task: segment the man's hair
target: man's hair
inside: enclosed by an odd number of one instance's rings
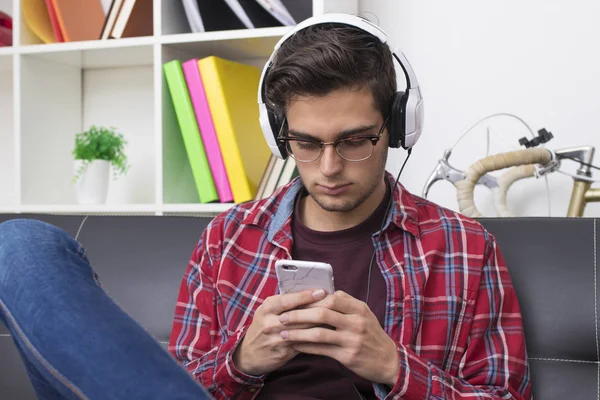
[[[327,24],[308,27],[296,33],[283,43],[275,56],[273,65],[265,78],[266,90],[266,104],[270,111],[280,118],[284,118],[288,105],[294,96],[323,96],[337,89],[359,89],[368,88],[373,96],[376,108],[386,119],[396,90],[396,75],[393,62],[393,57],[388,46],[372,35],[360,29],[337,24]]]

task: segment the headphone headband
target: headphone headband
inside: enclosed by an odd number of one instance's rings
[[[275,46],[275,50],[279,49],[280,45],[295,33],[310,26],[325,24],[336,23],[353,26],[357,28],[365,31],[377,37],[383,43],[387,43],[388,38],[387,34],[378,27],[367,20],[353,15],[340,13],[330,13],[312,17],[302,21],[284,35]]]
[[[393,57],[397,60],[405,75],[407,88],[406,93],[398,92],[399,96],[394,101],[393,109],[398,109],[401,127],[396,128],[399,124],[393,121],[390,125],[397,129],[403,129],[397,134],[390,132],[394,139],[390,140],[390,147],[413,147],[420,135],[422,127],[423,111],[421,94],[416,76],[406,56],[401,52],[396,52],[389,42],[387,34],[377,26],[363,18],[349,14],[337,13],[328,13],[309,18],[301,22],[288,31],[276,44],[272,53],[262,71],[259,83],[258,98],[260,123],[266,140],[273,153],[280,158],[286,158],[285,150],[277,143],[276,139],[278,132],[276,118],[268,109],[265,103],[265,90],[264,79],[268,74],[278,50],[285,41],[298,32],[308,27],[323,24],[341,24],[356,27],[378,38],[382,43],[387,44]],[[411,108],[407,111],[411,114],[407,116],[406,107],[407,103]],[[409,128],[408,132],[405,127]]]

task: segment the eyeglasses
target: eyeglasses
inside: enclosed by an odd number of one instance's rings
[[[292,137],[278,137],[277,139],[280,143],[284,143],[289,155],[297,161],[307,163],[315,161],[319,159],[323,153],[323,150],[326,145],[334,146],[339,156],[348,161],[355,162],[366,160],[373,154],[375,145],[380,140],[386,125],[387,117],[377,135],[367,135],[344,138],[331,142],[323,142],[308,138]]]

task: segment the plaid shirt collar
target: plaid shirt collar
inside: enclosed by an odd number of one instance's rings
[[[291,227],[292,216],[294,209],[295,199],[303,188],[302,182],[298,176],[288,184],[280,188],[271,196],[257,202],[248,211],[246,217],[242,220],[241,224],[254,225],[268,231],[268,241],[283,243],[292,238]],[[418,214],[417,206],[413,195],[406,190],[399,181],[393,193],[395,199],[391,214],[388,214],[383,231],[388,229],[391,223],[397,227],[412,234],[416,237],[420,237]],[[386,171],[386,177],[393,188],[395,177],[390,173]]]

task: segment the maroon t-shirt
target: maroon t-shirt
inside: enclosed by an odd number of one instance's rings
[[[371,235],[380,229],[390,195],[389,189],[384,199],[371,216],[355,227],[335,232],[321,232],[308,229],[299,218],[299,209],[297,200],[293,223],[293,235],[294,243],[292,251],[292,258],[298,260],[318,261],[330,263],[333,268],[335,289],[343,291],[362,301],[366,300],[369,265],[374,249]],[[300,354],[278,370],[271,372],[266,378],[264,387],[260,391],[258,399],[275,399],[298,400],[339,398],[344,399],[359,398],[352,383],[366,399],[376,399],[373,389],[372,383],[359,377],[329,357]],[[371,274],[371,285],[368,305],[383,327],[386,297],[386,284],[374,259]]]

